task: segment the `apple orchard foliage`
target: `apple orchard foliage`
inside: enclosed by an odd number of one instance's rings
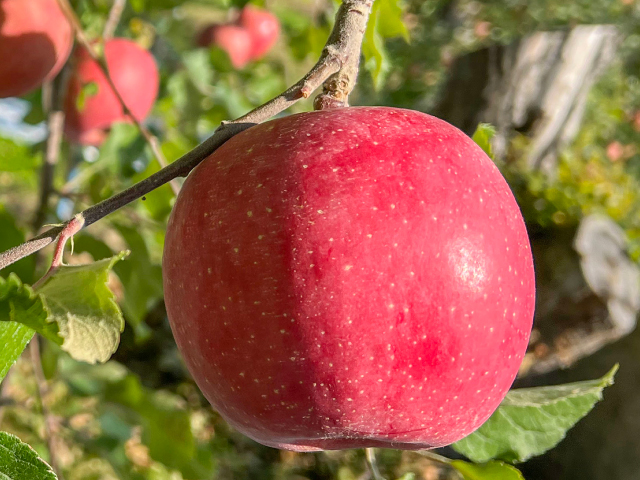
[[[66,275],[50,280],[61,288],[33,291],[22,282],[31,283],[44,272],[31,256],[1,272],[6,281],[0,280],[0,321],[0,342],[0,371],[5,374],[35,330],[52,339],[43,344],[43,366],[50,385],[46,399],[48,410],[62,420],[58,429],[59,455],[66,478],[134,479],[289,478],[293,475],[305,477],[357,478],[365,469],[361,452],[348,450],[329,456],[292,455],[279,457],[231,429],[207,406],[182,366],[162,306],[161,252],[164,245],[166,223],[175,198],[166,184],[132,206],[111,216],[76,237],[74,263],[106,259],[127,248],[133,252],[125,261],[105,263],[89,289],[80,276]],[[300,77],[317,57],[327,37],[334,13],[330,5],[312,6],[297,2],[272,2],[270,6],[283,26],[279,41],[265,57],[236,70],[222,48],[194,48],[194,35],[211,23],[229,23],[228,8],[244,2],[214,1],[130,0],[115,36],[131,39],[153,55],[161,73],[158,98],[148,119],[148,126],[159,136],[163,153],[171,160],[191,149],[223,120],[235,117],[271,98]],[[493,42],[504,42],[534,28],[592,21],[628,22],[631,18],[620,2],[598,2],[594,4],[529,2],[516,15],[511,3],[497,2],[474,11],[468,1],[459,2],[457,16],[448,15],[440,2],[376,0],[363,47],[364,69],[351,103],[403,106],[427,111],[447,68],[442,59]],[[445,469],[455,468],[467,478],[521,478],[516,469],[500,462],[519,462],[553,447],[564,435],[601,397],[602,389],[612,381],[612,374],[595,381],[546,390],[521,390],[507,399],[501,408],[479,431],[456,444],[455,449],[482,465],[453,461]],[[144,178],[159,168],[133,124],[116,122],[98,150],[64,143],[54,184],[61,194],[52,200],[47,223],[53,223]],[[23,143],[4,130],[0,136],[0,251],[13,246],[30,234],[30,220],[36,205],[38,179],[34,172],[42,162],[42,146]],[[70,300],[84,317],[108,318],[104,309],[118,303],[127,323],[115,358],[103,365],[91,366],[73,359],[82,353],[66,347],[65,327],[56,313],[56,290],[63,293],[66,312],[73,312]],[[614,103],[622,110],[632,108],[639,96],[632,86],[605,82],[600,86],[578,146],[568,159],[571,171],[585,172],[580,149],[586,144],[597,152],[621,134],[624,144],[636,139],[631,122],[602,105]],[[49,459],[41,428],[43,420],[29,361],[19,361],[2,384],[3,397],[8,396],[17,405],[0,407],[0,427],[20,437]],[[6,434],[0,434],[0,472],[12,480],[53,478],[53,474],[24,443]],[[558,178],[566,197],[557,198],[558,185],[529,184],[529,195],[545,198],[549,208],[535,213],[534,221],[547,222],[565,207],[574,215],[576,204],[586,211],[608,199],[581,197],[569,175]],[[105,23],[111,1],[72,1],[89,38],[98,38]],[[401,463],[398,451],[379,451],[379,463],[387,478],[408,478],[421,472],[417,453]],[[637,182],[621,165],[612,171],[602,155],[588,160],[597,164],[605,180],[623,178],[630,192],[637,192]],[[25,121],[32,125],[44,120],[40,91],[25,96],[31,109]],[[104,347],[110,337],[99,334],[99,320],[85,323],[87,335]],[[473,37],[474,25],[482,20],[498,26],[484,39]],[[119,309],[110,325],[116,336],[122,324]],[[96,94],[88,83],[76,106]],[[510,178],[529,180],[511,167]],[[629,218],[620,207],[612,206],[622,219]],[[293,111],[309,110],[309,104],[301,103]],[[33,465],[31,471],[11,465]]]

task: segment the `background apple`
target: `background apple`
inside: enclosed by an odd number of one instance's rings
[[[53,78],[60,70],[69,56],[73,42],[73,34],[72,29],[59,7],[56,0],[0,0],[0,98],[23,95],[39,87],[44,82]]]
[[[494,164],[472,140],[444,121],[413,111],[381,107],[337,109],[289,116],[256,126],[233,138],[198,167],[186,180],[169,221],[163,261],[165,300],[175,338],[191,372],[206,397],[230,424],[262,444],[301,451],[375,446],[412,449],[447,445],[471,433],[489,417],[511,386],[527,346],[534,308],[534,274],[527,232],[512,193]]]
[[[239,24],[246,29],[250,33],[253,43],[251,55],[252,60],[260,59],[275,45],[280,33],[280,24],[277,18],[270,12],[251,5],[246,5],[242,10],[240,15]]]
[[[65,111],[66,117],[65,132],[70,139],[81,144],[100,144],[106,136],[106,131],[115,121],[126,121],[127,117],[115,93],[108,83],[99,66],[84,49],[78,49],[75,60],[75,69],[69,85],[65,103]],[[117,38],[109,41],[104,45],[104,52],[110,75],[118,91],[135,118],[140,121],[146,117],[152,108],[158,94],[159,82],[159,75],[155,60],[151,54],[129,39]]]
[[[219,47],[227,53],[234,68],[242,68],[250,61],[253,48],[253,40],[249,32],[244,28],[236,25],[228,24],[221,25],[215,24],[207,27],[198,35],[197,44],[204,47],[214,45]]]

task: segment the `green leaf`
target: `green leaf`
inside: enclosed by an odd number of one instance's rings
[[[556,386],[512,390],[489,420],[474,433],[453,445],[454,449],[475,462],[480,463],[495,459],[511,462],[521,462],[551,449],[565,437],[567,431],[572,427],[592,409],[596,402],[602,399],[603,388],[612,385],[617,365],[600,379]]]
[[[378,17],[376,27],[383,38],[387,38],[402,37],[408,43],[410,40],[409,32],[403,20],[404,12],[402,0],[377,0]]]
[[[77,98],[76,102],[76,106],[79,111],[83,110],[86,104],[87,99],[98,94],[99,87],[96,82],[91,81],[87,83],[82,86]]]
[[[376,89],[380,89],[385,81],[391,66],[384,43],[384,39],[402,36],[407,42],[409,38],[409,33],[403,21],[403,9],[401,0],[377,0],[373,5],[363,42],[362,50],[365,61],[364,66],[371,73]]]
[[[61,339],[58,336],[58,329],[56,324],[50,323],[49,318],[50,313],[42,297],[33,291],[31,286],[22,283],[20,279],[14,274],[10,274],[7,280],[0,279],[0,321],[5,322],[15,322],[23,325],[41,333],[52,340],[61,343]]]
[[[484,123],[480,123],[472,137],[473,141],[481,147],[489,157],[493,159],[494,157],[491,144],[491,141],[495,135],[496,131],[494,126],[490,124]]]
[[[17,360],[35,333],[35,331],[21,324],[13,322],[0,322],[0,345],[2,345],[2,349],[0,349],[0,382],[2,381],[11,367]]]
[[[62,348],[75,359],[89,363],[106,362],[115,351],[119,343],[120,335],[124,328],[124,319],[113,294],[107,286],[110,271],[116,263],[127,256],[129,252],[123,252],[113,257],[85,265],[61,266],[52,276],[48,278],[38,290],[43,297],[50,310],[49,322],[55,322],[59,329],[59,336],[63,338]]]
[[[458,460],[450,461],[451,466],[461,473],[464,480],[524,480],[522,474],[515,468],[502,462],[495,461],[483,464],[473,464]]]
[[[19,357],[34,334],[34,329],[29,327],[45,323],[48,312],[40,296],[34,293],[30,286],[24,285],[13,272],[6,281],[0,276],[0,346],[0,381],[4,378],[10,368]]]
[[[34,153],[30,147],[16,143],[12,140],[4,138],[0,138],[0,172],[8,172],[31,171],[37,168],[41,163],[42,157],[40,153]]]
[[[0,479],[5,480],[56,480],[57,477],[49,465],[39,458],[38,454],[27,444],[23,442],[17,437],[6,432],[0,432]]]
[[[106,141],[100,149],[100,156],[99,160],[113,167],[120,166],[120,173],[128,177],[134,174],[135,170],[132,166],[134,161],[144,156],[144,151],[147,144],[135,125],[123,122],[116,122],[111,126],[109,134]]]

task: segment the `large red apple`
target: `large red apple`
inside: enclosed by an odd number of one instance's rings
[[[37,88],[57,75],[69,56],[73,42],[72,28],[61,11],[56,0],[0,0],[0,98],[23,95]]]
[[[265,445],[301,451],[374,446],[409,449],[447,445],[471,433],[491,415],[510,388],[527,347],[534,306],[534,274],[527,232],[513,195],[495,165],[471,139],[442,120],[418,112],[389,108],[345,108],[295,115],[260,124],[232,138],[191,173],[178,197],[168,227],[163,262],[166,305],[176,341],[195,380],[212,405],[237,429]]]
[[[196,41],[199,46],[205,47],[213,45],[217,46],[227,53],[233,66],[238,69],[243,68],[251,59],[253,45],[253,41],[249,32],[242,27],[236,25],[226,24],[213,24],[204,29],[198,36]]]
[[[251,5],[246,5],[242,10],[238,23],[250,33],[252,40],[252,45],[251,60],[261,59],[275,44],[280,34],[280,24],[276,16],[270,12]]]
[[[129,120],[114,91],[110,86],[101,68],[84,49],[79,49],[75,59],[76,63],[74,72],[69,84],[65,105],[66,120],[65,131],[70,139],[81,144],[99,145],[106,136],[106,131],[115,122]],[[120,38],[109,40],[104,46],[104,52],[109,73],[117,90],[135,118],[141,121],[148,115],[157,97],[159,85],[159,75],[156,63],[152,55],[132,41]]]

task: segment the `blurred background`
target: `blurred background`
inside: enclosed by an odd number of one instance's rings
[[[493,125],[492,151],[524,212],[533,248],[537,275],[537,308],[533,337],[515,387],[555,384],[599,377],[619,361],[616,384],[605,392],[605,398],[553,451],[519,466],[527,479],[636,480],[640,475],[640,333],[635,329],[640,297],[640,3],[636,0],[377,0],[366,36],[361,76],[350,102],[354,105],[389,105],[419,110],[442,117],[471,135],[480,122]],[[165,227],[175,194],[167,184],[136,203],[106,218],[76,237],[74,263],[103,258],[128,247],[134,254],[116,266],[112,281],[127,321],[121,345],[111,362],[95,367],[75,362],[49,342],[43,345],[42,359],[49,386],[44,399],[56,437],[56,452],[67,480],[369,479],[362,451],[299,454],[266,448],[232,431],[207,404],[182,365],[169,328],[162,297],[161,258]],[[275,15],[282,29],[277,42],[263,57],[239,63],[221,42],[199,47],[193,39],[210,24],[233,23],[246,2],[227,0],[128,0],[114,33],[152,52],[160,71],[159,96],[144,125],[159,139],[162,152],[171,162],[209,136],[222,120],[234,118],[273,97],[300,78],[315,63],[331,29],[338,2],[327,0],[279,0],[251,2]],[[41,207],[39,186],[47,135],[47,106],[40,89],[18,98],[0,99],[0,251],[15,246],[43,225],[57,223],[152,174],[160,168],[134,124],[114,122],[100,146],[63,141],[49,202]],[[31,364],[23,357],[0,388],[0,429],[16,433],[48,459],[43,417]],[[411,452],[379,451],[380,468],[387,478],[435,480],[449,478],[437,465]],[[113,0],[74,0],[72,4],[89,39],[101,36],[113,5]],[[28,284],[44,271],[48,260],[45,255],[24,260],[1,272],[4,277],[13,270]],[[293,111],[311,110],[309,101],[297,104]]]

